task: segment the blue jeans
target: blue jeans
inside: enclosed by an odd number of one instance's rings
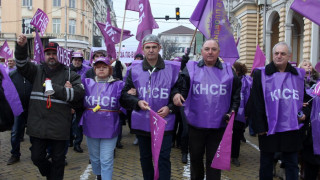
[[[93,138],[87,137],[87,142],[89,153],[91,163],[93,172],[96,175],[101,175],[103,180],[111,180],[112,178],[113,167],[114,157],[114,150],[116,146],[117,138],[118,137],[115,137],[111,139]]]
[[[75,139],[74,140],[74,146],[78,146],[78,145],[80,146],[82,142],[83,138],[83,131],[82,126],[79,126],[79,123],[83,113],[83,111],[78,112],[77,110],[73,117],[72,124],[72,131]]]
[[[14,124],[12,128],[11,135],[11,145],[12,149],[11,152],[12,156],[19,157],[21,156],[20,149],[20,138],[22,137],[24,133],[25,123],[27,119],[27,112],[24,112],[19,115],[20,116],[14,117]]]
[[[137,136],[139,143],[140,157],[140,161],[143,173],[144,180],[153,180],[154,176],[154,170],[152,158],[151,143],[151,137],[138,135]],[[172,135],[164,135],[163,139],[158,163],[159,173],[159,180],[170,180],[171,176],[171,166],[170,157],[171,149]]]
[[[298,164],[298,153],[296,152],[282,152],[282,162],[284,163],[285,167],[285,171],[286,179],[291,180],[298,180],[298,175],[299,171]],[[273,169],[274,157],[275,153],[269,152],[262,152],[261,150],[260,155],[260,170],[259,174],[260,180],[273,180]]]

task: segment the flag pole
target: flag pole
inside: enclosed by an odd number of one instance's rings
[[[124,27],[126,14],[126,9],[124,12],[123,22],[121,32],[120,40],[119,49],[117,57],[118,61],[119,60],[121,49],[121,47],[123,36]]]
[[[196,28],[193,35],[191,42],[189,48],[190,46],[190,51],[191,49],[191,47],[195,37],[197,30],[197,28]]]

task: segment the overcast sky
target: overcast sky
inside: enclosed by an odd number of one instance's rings
[[[197,0],[149,0],[151,7],[153,17],[164,17],[169,14],[170,18],[175,18],[175,11],[176,7],[180,7],[180,17],[184,17],[189,18],[193,12],[196,6],[199,1]],[[135,38],[136,33],[138,24],[139,14],[138,12],[126,11],[126,18],[125,22],[124,29],[132,31],[131,32],[134,36],[124,41],[123,43],[126,47],[131,46],[137,46],[138,42]],[[156,19],[157,24],[159,25],[159,29],[153,30],[153,34],[157,35],[157,34],[173,28],[178,26],[183,25],[192,29],[196,28],[187,20],[180,20],[178,21],[174,19],[166,21],[161,19]],[[122,27],[124,12],[125,4],[126,0],[113,0],[113,7],[116,14],[118,27],[120,28]]]

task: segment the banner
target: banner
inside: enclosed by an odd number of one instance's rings
[[[139,0],[126,0],[126,3],[125,10],[129,10],[139,12]]]
[[[231,115],[229,122],[222,138],[212,162],[211,167],[217,169],[226,170],[230,170],[231,151],[232,139],[233,126],[235,115],[234,111]]]
[[[155,112],[154,111],[150,109],[150,123],[151,139],[152,153],[154,168],[154,180],[158,180],[159,176],[158,161],[162,143],[165,127],[165,126],[167,122]]]
[[[251,72],[252,73],[254,69],[260,67],[264,67],[265,65],[266,58],[263,52],[260,48],[258,44],[257,43],[256,51],[252,67]]]
[[[6,59],[13,58],[13,51],[11,50],[10,49],[8,45],[7,40],[6,40],[2,46],[0,50],[0,56]]]
[[[42,43],[38,32],[36,28],[36,35],[34,39],[34,61],[38,64],[40,64],[40,62],[45,60],[44,55],[44,51]]]
[[[46,13],[39,8],[38,8],[30,23],[32,25],[38,29],[40,30],[41,37],[44,33],[47,27],[49,20],[49,19]]]
[[[318,0],[294,0],[294,1],[291,6],[291,10],[292,9],[297,12],[303,16],[304,16],[309,19],[313,22],[320,26],[320,9],[319,11],[320,5],[320,1]]]
[[[72,51],[67,49],[65,49],[60,46],[58,46],[57,49],[57,53],[58,61],[62,64],[67,65],[65,66],[70,66],[71,62]]]
[[[220,50],[220,56],[225,62],[229,62],[232,65],[239,57],[236,45],[228,18],[224,8],[223,0],[200,0],[191,17],[190,16],[190,21],[207,39],[212,38],[219,42]]]

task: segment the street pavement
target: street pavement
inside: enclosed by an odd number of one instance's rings
[[[20,162],[12,165],[6,165],[7,161],[11,156],[10,152],[11,148],[10,141],[10,132],[2,132],[0,135],[0,180],[44,180],[45,178],[41,176],[37,168],[33,164],[30,156],[31,154],[29,150],[30,146],[29,138],[26,134],[24,140],[21,144],[21,154]],[[131,143],[134,141],[135,136],[129,133],[127,126],[123,126],[123,133],[122,144],[125,146],[121,149],[116,149],[113,177],[114,180],[143,180],[139,157],[139,151],[138,146]],[[240,168],[233,165],[231,165],[231,171],[222,171],[222,180],[254,180],[258,179],[259,165],[259,154],[257,137],[252,137],[248,135],[248,131],[244,133],[248,143],[241,143],[241,148],[239,160],[241,164]],[[71,146],[68,150],[67,159],[68,164],[65,168],[65,173],[64,180],[94,180],[95,176],[92,172],[91,165],[88,164],[89,158],[85,138],[81,146],[84,150],[84,153],[76,153]],[[190,179],[190,163],[184,165],[181,161],[181,150],[175,147],[176,148],[172,148],[171,157],[172,180],[186,180]]]

